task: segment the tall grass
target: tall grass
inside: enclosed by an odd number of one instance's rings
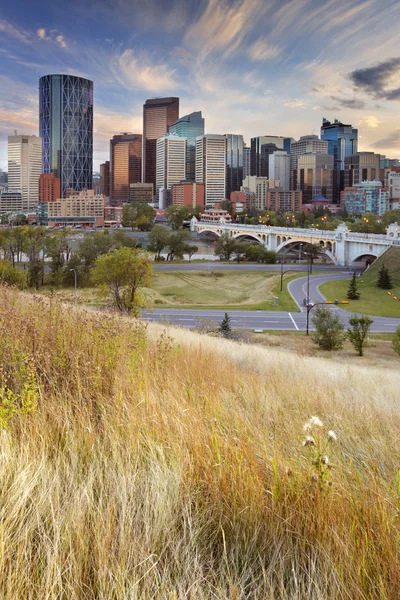
[[[292,356],[282,352],[220,340],[181,330],[142,324],[110,314],[67,308],[52,300],[24,295],[6,288],[0,288],[0,392],[10,390],[20,402],[27,383],[37,396],[37,408],[26,414],[16,414],[0,434],[0,597],[8,599],[245,599],[398,599],[400,586],[399,530],[400,442],[399,375],[396,371],[347,368],[329,361]],[[317,483],[309,447],[303,447],[303,425],[311,415],[318,415],[326,427],[318,430],[322,437],[332,428],[339,439],[328,447],[331,486]]]

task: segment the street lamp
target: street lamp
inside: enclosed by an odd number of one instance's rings
[[[68,269],[71,271],[69,272],[74,272],[74,302],[76,305],[77,293],[77,275],[76,270],[72,268],[73,269]]]
[[[301,264],[301,259],[302,249],[303,243],[300,243],[299,259],[299,264]]]
[[[295,216],[293,213],[292,218],[292,225],[294,228],[295,224]]]
[[[323,230],[326,230],[326,224],[327,218],[328,217],[324,216],[320,219],[322,220]]]

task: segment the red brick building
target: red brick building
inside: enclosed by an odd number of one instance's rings
[[[194,208],[197,206],[204,208],[205,198],[205,188],[204,184],[200,184],[188,181],[182,181],[179,183],[171,185],[172,195],[172,205],[187,206]]]
[[[39,203],[46,202],[53,202],[61,197],[61,179],[54,176],[54,174],[41,174],[39,178]]]

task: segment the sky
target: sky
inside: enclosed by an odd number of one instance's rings
[[[400,157],[400,0],[298,0],[13,0],[0,5],[0,168],[7,169],[7,136],[17,129],[19,134],[38,134],[38,79],[45,74],[66,73],[86,77],[94,81],[94,170],[109,157],[109,140],[116,132],[142,133],[142,105],[148,97],[180,96],[180,115],[202,109],[207,133],[242,133],[246,142],[256,135],[284,135],[297,139],[302,135],[319,134],[322,117],[336,118],[359,128],[359,150],[376,151],[391,157]]]

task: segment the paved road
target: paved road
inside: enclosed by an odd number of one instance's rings
[[[223,270],[230,271],[245,270],[268,271],[280,271],[281,265],[271,264],[243,263],[226,263],[212,260],[207,262],[181,263],[165,263],[163,262],[153,265],[153,269],[157,271],[166,271],[197,270],[201,271],[208,270]],[[337,273],[347,272],[347,268],[329,264],[318,264],[314,266],[314,270],[327,271]],[[307,264],[294,264],[284,264],[284,270],[303,271],[307,271]],[[348,270],[348,273],[353,273],[354,268]]]
[[[268,311],[260,311],[200,309],[157,309],[142,312],[142,319],[150,321],[156,321],[191,328],[199,326],[204,321],[212,321],[219,324],[222,320],[226,311],[230,315],[233,328],[244,329],[306,331],[307,314],[302,304],[303,300],[307,295],[307,277],[302,277],[289,283],[289,290],[299,307],[298,312]],[[322,283],[334,279],[350,278],[351,273],[341,273],[329,275],[314,275],[310,277],[310,297],[313,302],[320,302],[325,300],[318,288]],[[399,318],[373,317],[374,322],[370,331],[381,332],[394,332],[400,325],[400,310]],[[331,310],[336,311],[346,326],[350,313],[332,305]],[[310,317],[310,330],[314,329]]]

